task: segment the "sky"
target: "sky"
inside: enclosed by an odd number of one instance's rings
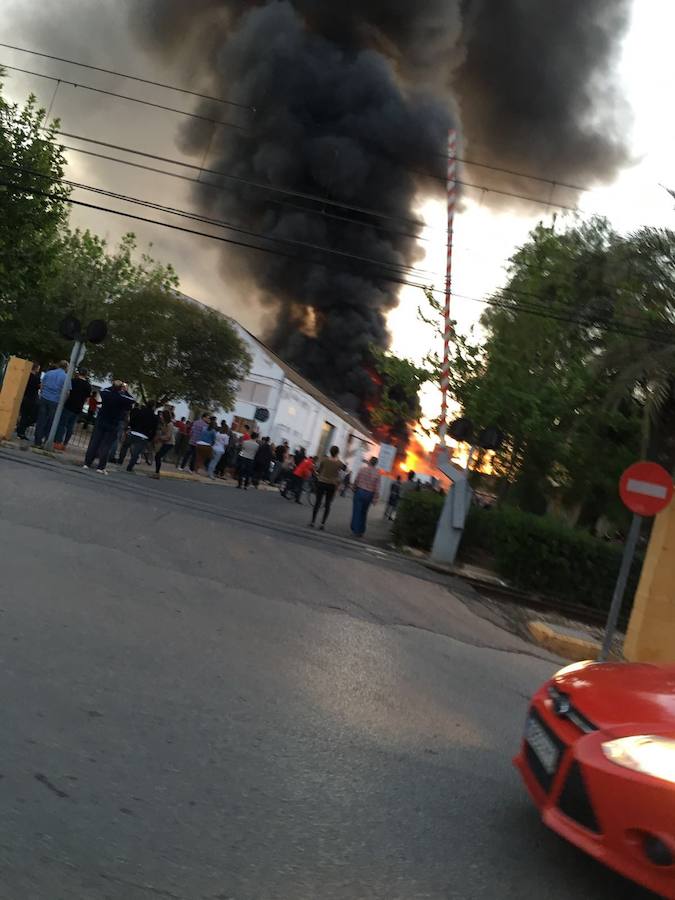
[[[675,60],[672,38],[675,33],[675,4],[670,0],[635,0],[630,31],[625,41],[617,78],[633,111],[634,121],[631,140],[635,165],[623,171],[614,184],[579,195],[559,188],[551,197],[549,186],[522,179],[522,193],[580,208],[585,213],[599,213],[607,216],[619,231],[628,232],[643,225],[675,227],[675,202],[660,185],[665,184],[675,189],[675,116],[673,112],[672,87],[675,82]],[[539,221],[549,222],[555,213],[560,221],[571,215],[551,207],[522,203],[500,213],[486,205],[476,191],[469,191],[464,198],[464,209],[455,217],[453,263],[453,291],[452,314],[460,331],[465,333],[475,327],[485,304],[464,297],[484,298],[505,282],[506,273],[504,267],[515,248],[525,240],[530,229]],[[429,330],[417,320],[417,290],[403,289],[400,306],[390,315],[389,324],[392,336],[392,350],[397,354],[419,359],[428,345]],[[438,239],[419,266],[440,274],[436,287],[443,288],[447,249]],[[446,228],[445,203],[426,203],[419,210],[433,229],[428,232],[429,238]],[[424,392],[424,407],[428,415],[438,415],[439,391],[429,385]]]
[[[476,327],[484,305],[481,301],[505,281],[507,260],[538,220],[551,221],[556,202],[607,215],[618,230],[629,231],[642,225],[675,226],[675,203],[659,184],[675,187],[675,116],[672,112],[672,86],[675,82],[675,58],[671,41],[675,30],[675,3],[671,0],[635,0],[631,24],[616,77],[633,111],[632,145],[634,162],[613,184],[580,194],[522,179],[522,193],[550,202],[551,206],[516,202],[511,208],[496,211],[485,195],[471,189],[464,194],[454,229],[452,313],[462,333]],[[120,6],[87,0],[72,0],[80,13],[63,23],[58,0],[5,0],[0,41],[53,53],[144,76],[177,82],[176,74],[152,64],[130,44]],[[182,117],[109,98],[99,98],[63,83],[54,96],[55,83],[8,69],[4,87],[10,99],[23,100],[30,90],[61,120],[63,131],[94,136],[111,143],[120,142],[119,121],[124,116],[126,138],[133,132],[133,147],[163,156],[181,158],[174,140]],[[135,230],[144,249],[152,242],[151,255],[175,265],[185,292],[237,318],[252,331],[259,332],[264,324],[259,307],[230,283],[220,261],[220,246],[213,241],[181,235],[163,228],[126,221],[102,212],[74,210],[73,223],[93,229],[114,244],[126,230]],[[185,209],[194,208],[189,184],[70,152],[68,176],[72,179],[167,203]],[[399,306],[388,320],[393,352],[420,362],[434,340],[429,329],[418,320],[417,309],[425,300],[416,289],[402,288]],[[0,47],[0,64],[17,66],[167,103],[166,92],[143,87],[141,95],[129,89],[131,83]],[[418,213],[428,224],[420,268],[437,273],[434,287],[444,287],[446,205],[420,197]],[[106,34],[105,49],[94,58],[78,42],[78,29],[72,24],[85,19]],[[424,406],[427,416],[438,415],[440,393],[430,385],[424,390]],[[123,203],[104,200],[104,205],[127,209]],[[190,109],[184,98],[177,96],[175,105]],[[66,140],[71,146],[87,147],[73,138]],[[121,158],[135,159],[119,151]]]

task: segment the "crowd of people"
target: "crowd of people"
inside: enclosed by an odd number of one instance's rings
[[[269,436],[261,436],[254,430],[240,432],[207,411],[193,421],[176,417],[175,408],[168,404],[159,408],[150,401],[139,402],[131,395],[127,384],[119,380],[98,391],[92,386],[86,369],[80,367],[70,381],[67,361],[62,361],[41,375],[39,365],[33,365],[21,406],[16,435],[26,442],[28,427],[35,426],[34,445],[42,448],[51,432],[64,385],[68,393],[54,433],[54,450],[63,452],[71,440],[78,420],[82,422],[82,432],[92,429],[82,467],[107,475],[109,465],[125,466],[127,472],[133,472],[140,460],[153,467],[150,477],[159,479],[163,463],[171,454],[176,469],[211,479],[233,477],[239,489],[257,488],[263,482],[280,486],[281,495],[301,504],[303,492],[308,484],[312,485],[315,500],[309,526],[324,530],[336,495],[353,491],[351,531],[359,539],[365,534],[369,509],[380,497],[380,479],[375,456],[362,465],[354,477],[334,445],[323,459],[308,456],[303,446],[292,451],[286,439],[274,445]],[[407,491],[418,487],[414,473],[402,485],[400,476],[390,486],[384,516],[393,521],[399,501]]]

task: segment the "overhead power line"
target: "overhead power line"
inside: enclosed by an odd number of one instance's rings
[[[304,199],[310,198],[314,201],[322,204],[322,208],[313,208],[292,203],[277,198],[270,201],[305,213],[387,233],[413,238],[419,241],[431,242],[431,238],[426,238],[421,234],[399,231],[386,226],[328,212],[325,208],[326,204],[335,205],[334,201],[309,195],[297,195]],[[226,187],[215,183],[159,168],[86,149],[65,145],[64,149],[187,182],[218,191],[227,191]],[[123,152],[159,160],[173,165],[182,166],[196,171],[216,174],[218,170],[205,170],[194,164],[146,153],[135,149],[118,146],[80,136],[59,132],[63,136],[116,149]],[[390,221],[400,221],[447,235],[446,231],[427,224],[419,220],[400,219],[374,211],[338,203],[339,208],[368,214],[377,217],[385,216]],[[294,192],[250,182],[231,175],[236,181],[251,185],[258,189],[284,193],[293,197],[297,196]],[[463,252],[479,253],[478,248],[462,247]],[[618,290],[622,289],[621,285],[607,282],[605,286]],[[525,268],[536,270],[536,266],[526,262],[520,262]],[[436,278],[445,278],[444,272],[430,272]],[[559,267],[551,267],[551,272],[563,272]],[[528,292],[516,291],[524,296],[532,296]],[[625,315],[631,317],[632,313],[626,312]]]
[[[294,197],[352,212],[378,217],[386,220],[404,223],[418,228],[431,230],[447,236],[447,229],[430,225],[422,220],[394,215],[379,210],[350,204],[335,200],[328,197],[257,182],[217,169],[210,169],[199,165],[96,139],[64,131],[56,131],[60,136],[107,148],[190,169],[206,175],[211,175],[267,192]],[[489,187],[465,182],[458,182],[462,185],[485,192],[494,192],[521,199],[526,201],[575,212],[582,212],[577,208],[553,204],[523,195],[502,191],[495,191]]]
[[[0,62],[0,70],[8,69],[55,82],[59,85],[61,84],[134,103],[207,122],[214,125],[218,125],[244,131],[245,126],[234,123],[212,118],[204,115],[187,111],[146,100],[78,82],[71,81],[65,78],[37,72]]]
[[[324,208],[312,208],[287,201],[274,198],[271,202],[308,214],[385,233],[409,238],[426,243],[431,243],[432,239],[420,233],[411,231],[402,231],[374,222],[329,212]],[[227,192],[227,187],[179,173],[110,155],[69,145],[62,145],[65,150],[149,172],[187,182],[221,192]],[[472,248],[459,248],[469,252],[478,252]],[[425,224],[424,228],[431,228]]]
[[[55,61],[130,80],[156,87],[169,90],[209,101],[253,111],[253,107],[224,98],[210,95],[182,87],[145,78],[138,76],[109,69],[78,61],[7,43],[0,42],[0,47],[27,54]]]
[[[189,169],[207,175],[212,175],[268,193],[272,193],[315,202],[323,206],[328,205],[335,208],[392,221],[406,223],[423,229],[431,227],[421,220],[393,215],[371,208],[352,205],[323,196],[258,182],[220,170],[209,169],[196,164],[170,158],[140,150],[119,145],[63,131],[56,131],[60,136],[81,141],[98,146]],[[432,229],[446,234],[443,229]]]
[[[179,232],[207,238],[242,248],[275,255],[314,265],[320,265],[330,268],[336,265],[324,259],[310,258],[301,256],[281,250],[249,243],[233,238],[189,228],[185,226],[150,218],[133,213],[75,199],[71,197],[63,198],[49,191],[42,191],[34,187],[22,187],[12,182],[0,181],[0,185],[19,192],[62,201],[72,205],[108,213],[132,220],[160,226]],[[652,330],[640,330],[615,320],[611,323],[599,321],[594,316],[581,314],[576,316],[559,314],[542,305],[511,302],[502,298],[478,298],[460,294],[454,294],[459,298],[517,312],[522,312],[586,327],[594,327],[599,330],[635,338],[639,338],[670,345],[675,343],[675,331],[670,335]],[[384,272],[377,276],[383,280],[410,287],[421,288],[420,284]],[[432,293],[444,294],[444,290],[431,288]],[[260,240],[269,240],[265,235],[257,235]],[[372,265],[383,265],[379,261],[371,260]],[[362,266],[362,261],[357,257],[352,258]],[[345,254],[346,262],[351,254]],[[150,205],[138,200],[141,205]]]
[[[51,60],[179,93],[208,101],[255,112],[253,106],[197,91],[177,85],[157,81],[132,74],[102,67],[76,60],[0,41],[0,46],[10,50]],[[535,174],[507,168],[465,157],[458,157],[457,161],[472,166],[569,190],[581,193],[590,193],[593,188]],[[576,211],[577,207],[571,207],[514,193],[505,192],[506,196],[552,207]],[[184,111],[158,105],[161,108],[181,114],[201,118],[217,124],[229,124]],[[408,169],[408,170],[444,183],[443,176]],[[483,191],[498,190],[466,183],[462,186]],[[28,73],[43,77],[50,77],[62,82],[72,84],[65,79],[38,73]],[[448,159],[446,153],[438,153],[438,158]],[[18,67],[4,67],[18,69]],[[136,99],[124,97],[122,99]]]
[[[551,186],[586,194],[594,189],[589,186],[581,186],[529,173],[518,171],[481,162],[464,157],[458,157],[457,161],[468,165],[493,171],[499,173],[540,182]]]
[[[144,201],[151,208],[186,217],[198,221],[230,229],[236,232],[279,243],[290,244],[314,249],[327,253],[335,253],[372,264],[380,265],[424,278],[440,279],[444,277],[443,273],[422,269],[416,266],[399,265],[355,256],[324,246],[264,235],[221,220],[195,213],[188,212],[149,201]],[[75,188],[103,194],[103,195],[133,203],[140,202],[136,198],[72,181],[65,181]],[[139,164],[130,165],[138,165],[143,169],[180,178],[189,182],[221,190],[219,186],[210,184],[187,176],[183,176]],[[504,286],[498,290],[519,296],[541,300],[541,296],[530,291]],[[560,297],[546,301],[549,303],[578,310],[578,306],[572,301],[564,301]],[[338,216],[330,216],[340,221],[377,229],[382,227],[352,219],[344,219]],[[644,315],[623,310],[621,316],[626,319],[645,321]],[[321,210],[311,210],[291,205],[295,209],[323,216],[330,215]],[[41,178],[40,173],[18,170]],[[479,252],[474,248],[464,248],[464,252]],[[607,284],[607,287],[614,287],[619,291],[622,286]],[[521,263],[528,268],[536,268],[531,264]],[[422,282],[417,286],[425,287],[427,282]],[[117,158],[104,156],[105,160]]]
[[[419,276],[426,279],[438,277],[438,273],[403,264],[373,259],[334,248],[295,239],[263,234],[223,220],[210,217],[198,213],[169,206],[95,186],[64,179],[62,183],[74,189],[83,190],[169,214],[226,229],[237,233],[275,243],[303,248],[365,264],[379,266],[407,276]],[[39,172],[10,164],[0,163],[0,169],[42,179],[49,179],[49,176]],[[425,282],[421,281],[419,287],[423,286]]]
[[[146,200],[95,186],[64,179],[64,183],[73,188],[90,192],[202,223],[224,228],[233,232],[283,245],[308,249],[366,264],[379,266],[410,277],[418,277],[425,280],[418,283],[418,287],[425,287],[429,278],[438,279],[442,278],[442,273],[423,269],[417,267],[373,259],[311,242],[262,234],[224,220]],[[43,179],[49,177],[41,173],[8,164],[0,164],[0,168]],[[499,291],[541,301],[540,295],[506,286]],[[578,306],[556,297],[548,301],[551,305],[571,308],[578,312]],[[626,312],[622,316],[644,321],[644,317]]]
[[[248,126],[213,118],[205,115],[188,111],[151,101],[73,81],[63,77],[51,75],[0,62],[0,69],[4,68],[55,82],[58,85],[62,84],[138,104],[209,123],[215,126],[222,126],[244,132],[248,131]],[[483,194],[494,194],[551,209],[558,209],[568,212],[583,212],[579,207],[554,201],[550,198],[544,199],[517,192],[457,179],[456,184],[470,190],[475,190]],[[442,176],[420,171],[406,166],[393,160],[388,160],[388,162],[403,170],[429,178],[443,185],[446,181]],[[484,168],[495,168],[485,164]]]

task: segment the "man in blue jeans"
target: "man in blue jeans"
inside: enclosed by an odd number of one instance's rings
[[[67,382],[70,389],[70,380],[67,375],[68,361],[61,361],[57,367],[45,373],[41,383],[37,420],[35,429],[34,446],[40,447],[48,436],[60,398],[64,383]]]
[[[92,387],[87,377],[87,372],[86,368],[80,368],[76,373],[72,383],[70,393],[65,403],[55,435],[54,450],[64,450],[71,437],[78,418],[82,412],[85,402],[91,393]]]
[[[134,399],[125,391],[123,381],[114,381],[111,387],[106,388],[101,391],[101,405],[96,419],[96,423],[87,450],[83,468],[90,469],[94,461],[98,458],[97,473],[106,474],[106,468],[111,448],[117,434],[117,430],[120,422],[124,416],[134,405]]]

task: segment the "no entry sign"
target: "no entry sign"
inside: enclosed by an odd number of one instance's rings
[[[620,481],[620,495],[623,502],[634,514],[625,545],[618,577],[609,611],[606,630],[599,661],[606,661],[608,658],[638,541],[643,517],[655,516],[669,505],[673,495],[673,483],[671,475],[660,465],[649,462],[638,462],[628,468],[623,474]]]
[[[656,463],[646,462],[639,462],[627,468],[622,477],[620,483],[620,495],[623,502],[632,512],[640,516],[655,516],[669,505],[673,495],[673,481],[671,475],[662,467]]]

